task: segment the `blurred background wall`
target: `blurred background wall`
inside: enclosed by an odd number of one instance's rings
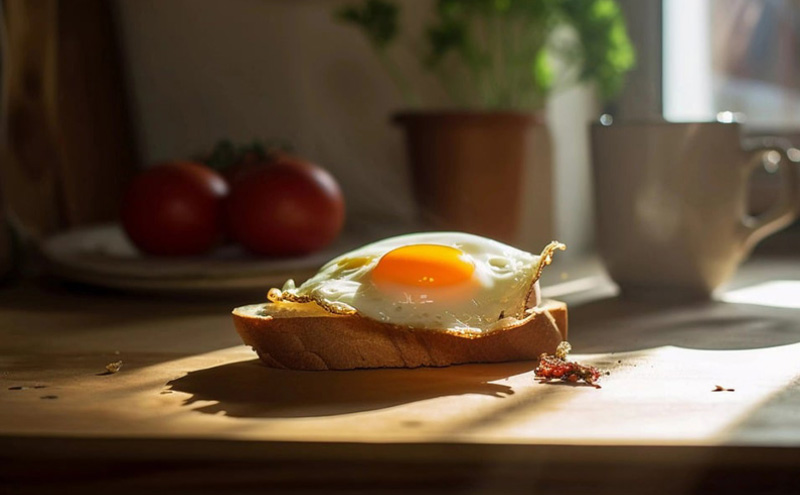
[[[347,197],[350,218],[372,218],[408,221],[414,212],[410,191],[401,132],[389,122],[391,114],[405,107],[397,90],[360,32],[333,21],[333,11],[345,2],[333,0],[235,0],[223,2],[211,0],[130,1],[115,0],[139,150],[144,164],[205,152],[221,137],[245,142],[254,138],[286,138],[294,144],[299,153],[328,168],[339,179]],[[592,220],[587,123],[599,114],[591,89],[578,86],[555,94],[547,106],[548,120],[553,137],[555,209],[555,237],[569,245],[572,256],[590,249],[592,242]],[[424,23],[430,2],[403,0],[403,21],[412,26]],[[426,85],[426,76],[419,72],[412,75],[422,85],[427,101],[446,101],[433,84]],[[503,215],[503,205],[497,205],[497,215]],[[405,67],[416,66],[411,57]]]
[[[69,0],[4,0],[3,47],[3,136],[1,190],[9,211],[35,224],[42,235],[73,226],[113,219],[122,184],[139,168],[167,159],[204,154],[222,137],[245,143],[255,138],[285,138],[294,144],[297,152],[330,169],[341,182],[348,200],[349,220],[407,223],[414,215],[402,132],[389,121],[394,113],[408,108],[361,32],[334,21],[333,12],[348,1],[339,0]],[[681,119],[701,108],[700,120],[713,120],[722,109],[749,113],[748,133],[772,134],[776,129],[797,143],[800,60],[797,56],[800,10],[792,0],[620,0],[637,53],[637,62],[612,113],[620,120]],[[554,161],[550,198],[527,194],[528,209],[551,208],[554,226],[547,231],[570,246],[569,256],[593,249],[592,195],[587,125],[601,114],[591,87],[575,86],[555,92],[547,102],[547,123],[551,132]],[[426,101],[445,106],[447,99],[410,53],[400,59]],[[403,21],[413,32],[427,21],[432,0],[401,0]],[[754,181],[764,211],[775,195],[776,179],[763,172]],[[706,64],[687,63],[705,53]],[[692,103],[702,96],[706,103],[702,108]]]

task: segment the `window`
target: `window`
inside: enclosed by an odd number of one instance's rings
[[[663,0],[663,115],[670,121],[713,121],[721,111],[742,112],[749,130],[788,130],[800,126],[800,2],[796,0]]]

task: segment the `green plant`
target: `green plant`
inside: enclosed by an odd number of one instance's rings
[[[622,87],[625,74],[634,64],[635,54],[627,34],[624,18],[615,0],[436,0],[432,20],[418,37],[422,41],[406,38],[402,41],[411,46],[426,70],[435,75],[456,105],[492,109],[538,109],[543,107],[550,90],[580,81],[594,81],[603,100],[608,101],[614,98]],[[359,4],[346,6],[337,12],[337,18],[362,30],[410,105],[419,99],[390,52],[401,38],[400,7],[389,0],[365,0]]]

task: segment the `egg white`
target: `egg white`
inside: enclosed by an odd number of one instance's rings
[[[331,312],[341,314],[355,314],[386,323],[412,328],[434,329],[461,332],[484,333],[511,323],[517,318],[522,318],[530,307],[538,304],[538,279],[542,269],[549,262],[554,249],[564,249],[562,244],[552,243],[538,256],[480,236],[456,232],[431,232],[403,235],[375,242],[335,258],[322,267],[317,274],[298,287],[289,279],[281,291],[270,291],[270,300],[312,301]],[[391,291],[382,290],[372,282],[371,273],[383,255],[398,247],[419,244],[433,244],[453,247],[461,250],[474,265],[470,290],[465,297],[445,297],[444,289],[427,289],[411,287],[407,290]]]

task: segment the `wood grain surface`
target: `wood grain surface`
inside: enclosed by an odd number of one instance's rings
[[[239,343],[228,312],[245,301],[132,298],[68,286],[20,287],[0,293],[0,477],[20,486],[59,487],[68,494],[102,484],[126,493],[210,492],[253,493],[260,487],[303,493],[371,493],[414,490],[423,493],[522,493],[534,486],[549,492],[637,493],[636,487],[651,486],[650,493],[735,493],[743,487],[762,493],[788,493],[800,487],[795,471],[800,464],[800,421],[797,414],[800,390],[800,309],[759,303],[635,301],[609,297],[570,304],[570,339],[580,360],[608,370],[600,389],[559,383],[543,384],[534,379],[534,361],[435,368],[308,372],[269,369],[259,364],[253,352]],[[800,284],[800,268],[792,261],[758,262],[745,266],[736,284],[755,287],[778,278]],[[105,374],[106,364],[122,360],[119,373]],[[43,475],[41,465],[58,466]]]

